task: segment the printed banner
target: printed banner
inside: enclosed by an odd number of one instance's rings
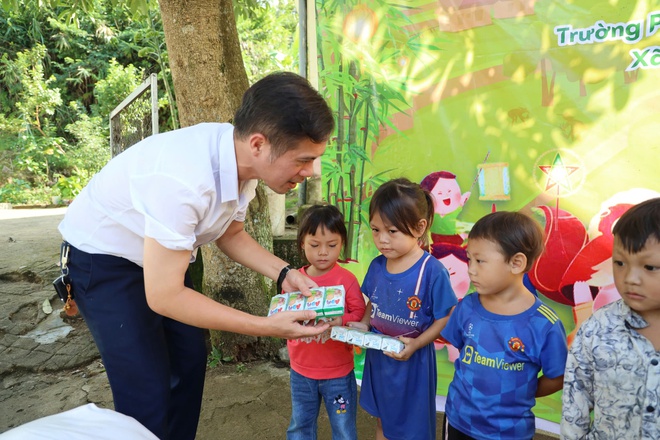
[[[520,210],[533,216],[546,230],[546,250],[528,275],[528,283],[538,296],[562,318],[570,343],[578,326],[596,309],[618,298],[611,273],[612,225],[631,205],[660,194],[658,171],[660,151],[660,8],[655,1],[622,0],[612,4],[598,0],[564,2],[525,0],[439,0],[385,1],[315,0],[319,87],[336,113],[338,127],[323,158],[324,200],[339,207],[345,215],[349,233],[345,254],[346,266],[361,279],[376,254],[367,218],[370,197],[381,182],[404,175],[432,191],[436,202],[432,252],[449,269],[453,286],[459,299],[470,292],[464,241],[472,225],[482,216],[495,210]],[[437,342],[438,392],[440,403],[452,378],[457,350]],[[537,418],[556,423],[560,420],[561,392],[539,400],[534,410]],[[557,431],[553,423],[539,427]]]

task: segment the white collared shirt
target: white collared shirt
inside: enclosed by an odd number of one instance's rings
[[[149,137],[112,159],[89,183],[71,204],[59,228],[64,239],[75,247],[88,253],[99,253],[123,257],[142,266],[143,260],[144,237],[150,237],[166,248],[174,250],[190,250],[193,262],[198,247],[218,239],[233,221],[244,221],[248,204],[255,195],[257,180],[248,180],[239,185],[232,128],[231,124],[205,123]]]

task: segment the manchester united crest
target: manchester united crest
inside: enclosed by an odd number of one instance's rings
[[[407,300],[406,304],[409,309],[410,310],[414,312],[414,311],[418,311],[421,307],[421,300],[416,296],[412,296],[407,299]]]
[[[508,341],[508,345],[512,351],[516,352],[521,351],[519,352],[524,352],[525,347],[521,339],[517,337],[513,337]]]

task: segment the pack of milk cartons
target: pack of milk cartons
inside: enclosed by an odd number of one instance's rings
[[[345,312],[345,290],[342,284],[337,286],[331,286],[314,288],[310,289],[311,294],[307,297],[300,292],[292,292],[275,295],[271,300],[268,315],[269,316],[281,311],[291,311],[312,310],[316,312],[317,316],[316,320],[320,321],[334,318],[338,316],[343,316]]]
[[[365,348],[377,349],[383,351],[398,353],[403,350],[404,344],[396,338],[376,333],[359,330],[343,326],[334,326],[331,330],[331,339]]]

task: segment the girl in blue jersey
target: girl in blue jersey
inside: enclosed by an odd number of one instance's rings
[[[561,389],[567,353],[566,336],[562,323],[553,310],[543,303],[524,286],[523,278],[543,249],[543,232],[535,221],[521,213],[500,211],[486,216],[477,221],[469,233],[467,247],[469,277],[476,292],[465,296],[451,316],[442,336],[461,352],[455,362],[455,375],[449,387],[445,411],[447,440],[531,440],[535,432],[535,419],[532,409],[535,403],[535,398],[551,394]]]
[[[367,349],[359,404],[377,419],[376,439],[428,440],[436,438],[436,361],[433,341],[444,327],[457,300],[451,286],[448,272],[440,262],[422,249],[421,245],[428,246],[428,233],[434,216],[434,205],[431,195],[417,184],[401,177],[388,182],[379,187],[372,197],[369,210],[370,222],[374,243],[381,254],[372,261],[362,285],[362,290],[369,300],[363,321],[352,324],[377,333],[398,337],[406,346],[398,353]]]

